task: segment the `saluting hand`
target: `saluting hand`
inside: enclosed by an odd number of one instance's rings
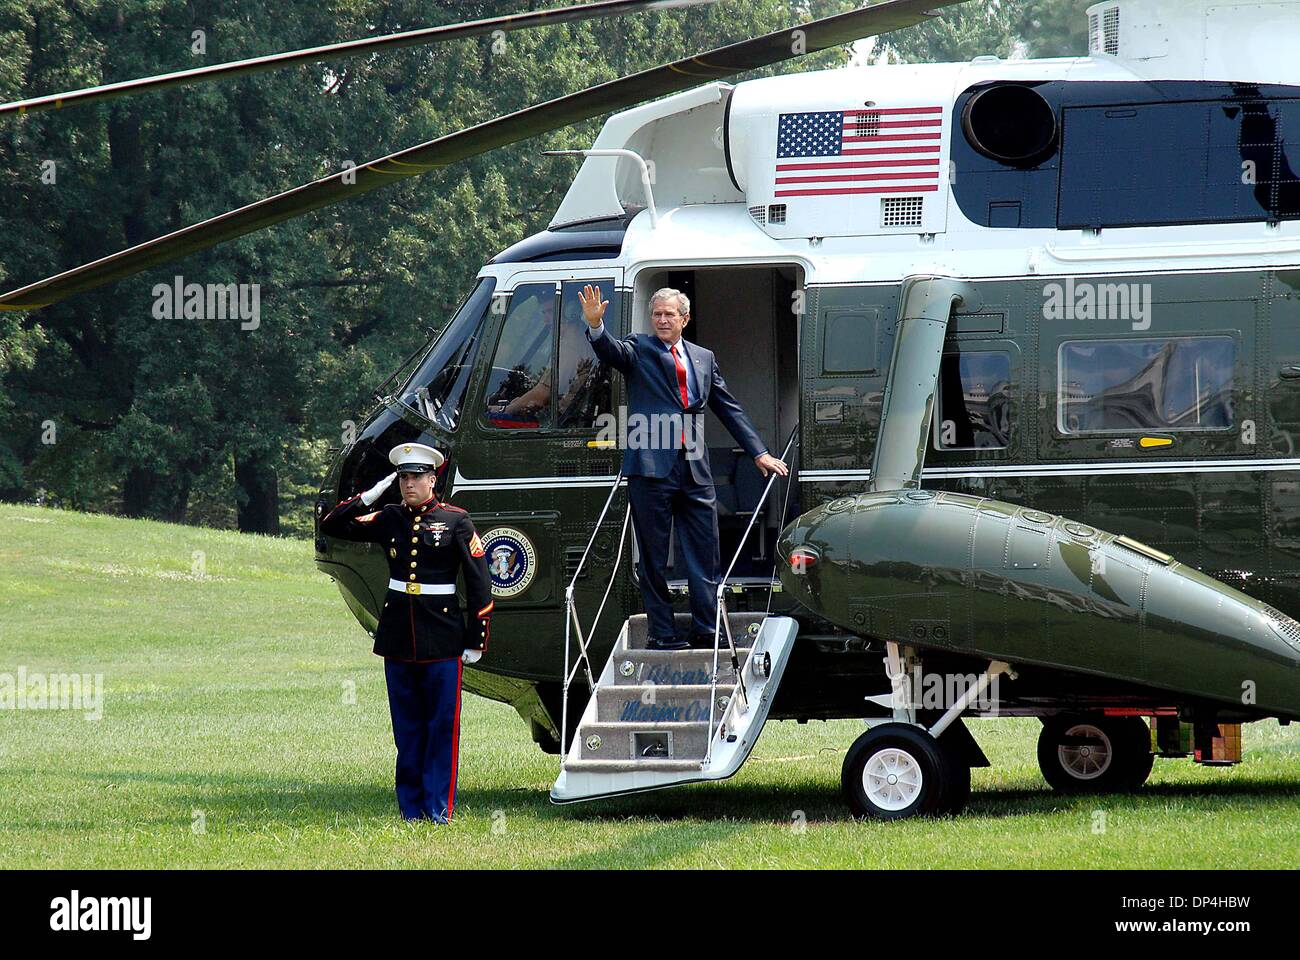
[[[579,294],[579,299],[582,306],[584,319],[593,330],[602,324],[605,311],[609,303],[608,300],[601,301],[601,290],[599,286],[594,287],[588,283]]]
[[[381,480],[362,494],[361,499],[366,506],[370,506],[379,499],[397,477],[396,471]]]

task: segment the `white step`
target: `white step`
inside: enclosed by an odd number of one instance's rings
[[[647,760],[693,760],[697,766],[704,757],[708,727],[707,719],[696,722],[675,722],[651,724],[631,722],[609,722],[584,725],[580,730],[581,741],[579,758],[583,760],[635,760],[639,762]]]
[[[648,634],[648,619],[643,613],[629,618],[624,627],[625,633],[619,645],[625,650],[647,650]],[[751,624],[760,624],[766,615],[762,613],[732,613],[728,618],[731,628],[733,641],[737,647],[751,646],[753,639],[748,631]],[[691,617],[687,614],[677,614],[675,618],[677,635],[683,637],[688,635],[691,624]],[[721,637],[720,647],[724,651],[728,651],[725,632]]]
[[[708,684],[715,656],[712,650],[659,651],[655,650],[627,650],[617,645],[611,660],[614,666],[613,683],[618,686],[674,685]],[[732,666],[729,651],[724,649],[717,657],[719,684],[734,685],[736,673]],[[741,652],[742,661],[747,654],[746,650]]]
[[[588,704],[550,795],[554,803],[570,802],[732,776],[747,759],[763,727],[797,633],[797,622],[787,617],[766,617],[762,614],[732,614],[729,621],[737,641],[746,696],[742,695],[726,649],[719,655],[717,688],[707,682],[713,665],[713,650],[657,651],[645,649],[645,616],[629,618],[603,670],[595,694]],[[770,664],[770,676],[755,668],[758,662]],[[704,762],[710,736],[713,742],[710,758]],[[709,727],[711,697],[713,701],[713,728]],[[760,625],[752,635],[747,629],[750,624]],[[672,679],[704,682],[674,683]]]
[[[571,774],[606,775],[628,774],[634,777],[641,774],[652,773],[698,773],[701,768],[701,760],[575,760],[566,763],[565,770]],[[626,790],[617,790],[606,793],[580,797],[573,797],[569,800],[593,799],[597,796],[610,796],[620,792],[633,792]],[[555,802],[569,802],[558,798],[553,788],[551,796]],[[691,782],[691,780],[684,780],[680,782]]]
[[[590,719],[595,722],[630,722],[650,725],[680,722],[707,722],[710,718],[710,697],[714,689],[706,683],[695,685],[604,685],[598,687],[595,697],[597,708],[595,716]],[[717,697],[713,715],[716,720],[729,704],[736,688],[719,684],[716,690]],[[583,726],[587,726],[588,718],[584,716]]]

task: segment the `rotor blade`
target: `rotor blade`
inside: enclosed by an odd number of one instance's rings
[[[598,2],[453,24],[281,53],[55,94],[0,105],[0,115],[15,112],[19,114],[77,106],[114,98],[213,80],[219,80],[306,63],[333,60],[361,54],[465,38],[501,31],[510,31],[601,17],[610,17],[664,8],[710,4],[718,0],[602,0]]]
[[[777,63],[836,45],[910,26],[931,18],[935,8],[957,5],[967,0],[887,0],[882,3],[814,21],[650,69],[533,106],[427,142],[301,186],[0,295],[0,309],[37,309],[76,294],[138,273],[149,268],[377,188],[399,178],[412,177],[492,149],[713,80]]]

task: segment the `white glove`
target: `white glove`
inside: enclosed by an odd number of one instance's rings
[[[366,506],[370,506],[379,499],[396,478],[397,474],[394,472],[384,478],[367,490],[361,494],[361,500]]]
[[[466,664],[472,664],[478,662],[481,658],[483,654],[483,650],[473,649],[465,649],[462,655],[462,662]]]

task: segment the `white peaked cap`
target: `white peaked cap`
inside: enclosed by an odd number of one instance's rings
[[[398,472],[426,472],[437,470],[445,461],[444,455],[433,447],[417,443],[406,443],[393,447],[389,455],[390,462],[397,468]]]

